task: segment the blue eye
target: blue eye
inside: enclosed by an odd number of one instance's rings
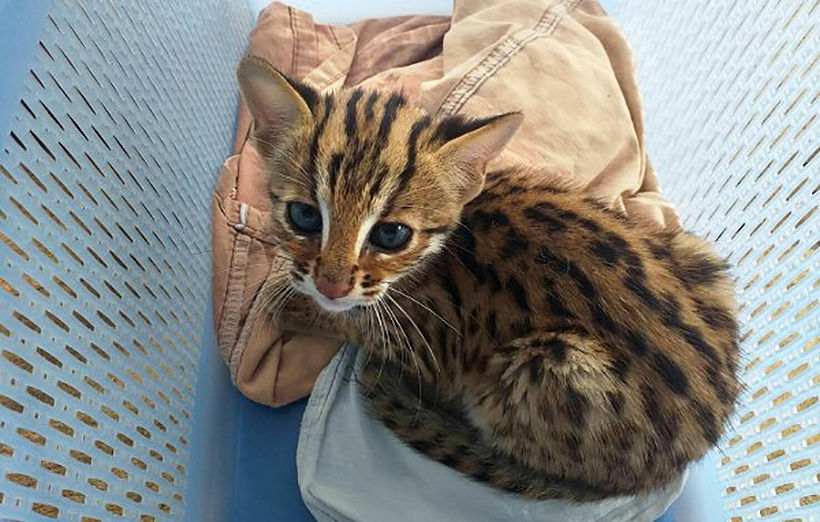
[[[321,232],[322,228],[322,217],[318,209],[310,205],[299,202],[289,202],[287,208],[287,217],[295,232],[301,235],[315,235]]]
[[[403,248],[409,241],[412,235],[412,231],[408,226],[397,223],[381,223],[374,226],[370,233],[369,239],[370,243],[381,250],[390,251],[397,251]]]

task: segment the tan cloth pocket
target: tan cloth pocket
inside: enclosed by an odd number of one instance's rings
[[[215,189],[212,209],[213,245],[213,308],[217,339],[222,358],[229,368],[233,382],[244,395],[257,402],[272,406],[281,406],[310,394],[318,369],[326,365],[338,349],[339,341],[313,337],[281,335],[265,317],[260,292],[265,280],[283,264],[278,256],[275,239],[264,228],[269,219],[270,208],[259,209],[264,203],[252,205],[247,200],[253,201],[261,193],[255,186],[248,198],[244,189],[250,184],[245,180],[240,181],[240,156],[233,156],[225,162]],[[253,158],[254,154],[245,149],[245,159]]]

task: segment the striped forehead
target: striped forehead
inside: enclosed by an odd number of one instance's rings
[[[371,206],[401,190],[415,173],[417,154],[427,142],[419,139],[424,130],[430,127],[431,119],[419,109],[411,105],[401,94],[370,92],[357,89],[325,98],[317,112],[309,149],[309,169],[316,177],[316,194],[322,193],[331,202],[344,203],[345,207],[356,206],[352,200]]]

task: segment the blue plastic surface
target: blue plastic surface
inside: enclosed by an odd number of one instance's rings
[[[226,520],[235,474],[233,404],[238,401],[214,348],[211,330],[209,205],[215,176],[232,143],[238,96],[233,70],[245,47],[252,18],[245,2],[215,0],[153,3],[94,0],[5,0],[0,5],[0,300],[0,519],[22,520],[46,518],[77,521],[122,518],[133,520]]]
[[[668,198],[677,205],[685,227],[712,241],[733,266],[739,305],[741,353],[740,375],[746,387],[731,426],[701,473],[692,477],[691,494],[679,500],[680,513],[699,517],[680,520],[820,520],[817,467],[820,460],[820,417],[818,400],[820,355],[820,310],[818,306],[820,219],[817,196],[820,164],[817,101],[820,10],[817,2],[808,0],[739,2],[688,0],[684,2],[651,2],[623,0],[618,17],[635,52],[640,86],[644,94],[647,147]]]
[[[237,448],[237,465],[240,475],[236,480],[234,520],[238,522],[264,520],[290,522],[313,521],[312,517],[303,504],[298,488],[296,470],[296,450],[300,423],[305,406],[306,399],[276,410],[244,400],[239,402],[239,423],[240,443]]]
[[[206,320],[203,325],[202,348],[193,415],[194,423],[191,438],[191,450],[189,458],[189,479],[186,495],[187,500],[186,520],[193,522],[221,522],[234,519],[234,490],[239,470],[245,472],[236,456],[240,438],[239,423],[242,402],[248,402],[232,386],[227,368],[220,358],[212,321]],[[211,317],[212,308],[210,304],[205,318]]]
[[[37,39],[45,22],[51,5],[51,0],[34,0],[30,1],[8,0],[0,0],[0,58],[2,65],[2,74],[0,74],[0,130],[4,131],[10,128],[10,122],[18,106],[18,95],[37,46]]]

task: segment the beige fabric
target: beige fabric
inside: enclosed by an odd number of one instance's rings
[[[439,115],[456,114],[488,115],[521,109],[527,117],[521,130],[492,167],[521,163],[542,166],[622,210],[666,225],[678,225],[677,213],[659,192],[658,181],[645,153],[641,104],[629,48],[615,24],[594,1],[572,0],[455,0],[453,17],[413,16],[368,20],[347,26],[317,25],[308,13],[275,2],[263,11],[250,38],[249,53],[263,57],[284,72],[324,90],[359,84],[372,89],[401,89],[427,111]],[[214,195],[214,311],[220,349],[236,385],[250,399],[276,407],[308,395],[318,374],[337,350],[339,341],[307,336],[284,336],[256,316],[262,307],[257,292],[271,270],[277,270],[275,238],[265,233],[266,216],[270,211],[260,159],[248,137],[251,116],[241,107],[234,155],[226,161]]]

